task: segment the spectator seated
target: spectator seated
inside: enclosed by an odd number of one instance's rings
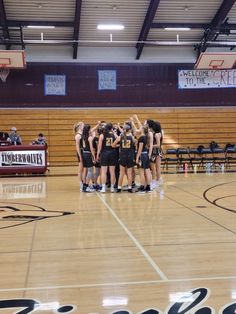
[[[11,144],[11,139],[10,141],[9,134],[6,132],[4,132],[0,131],[0,146],[6,146]]]

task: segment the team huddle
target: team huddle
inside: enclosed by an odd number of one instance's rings
[[[92,128],[90,125],[79,122],[74,125],[76,148],[79,164],[79,177],[81,184],[81,190],[84,192],[90,192],[99,191],[104,194],[109,186],[111,194],[115,192],[120,193],[123,189],[123,180],[126,175],[128,184],[127,191],[130,193],[136,192],[141,193],[149,193],[161,183],[161,157],[163,137],[163,132],[159,122],[152,120],[147,120],[142,124],[136,114],[122,124],[113,124],[102,121]],[[140,179],[140,185],[138,189],[135,180],[136,175],[135,168],[136,164],[138,166]]]

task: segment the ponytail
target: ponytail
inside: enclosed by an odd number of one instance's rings
[[[121,135],[121,139],[124,140],[124,143],[126,146],[127,142],[127,132],[129,132],[132,128],[131,124],[129,123],[131,122],[125,122],[123,129],[123,133]]]
[[[150,139],[149,130],[148,126],[144,126],[143,129],[145,137],[146,135],[147,141],[147,147],[149,147],[150,143]]]
[[[87,125],[84,125],[82,136],[83,141],[87,144],[85,145],[88,145],[88,139],[90,134],[89,134],[91,126],[90,128],[90,125],[86,124]]]
[[[121,138],[121,142],[122,141],[124,140],[124,144],[126,147],[127,141],[127,136],[126,131],[123,131],[121,135],[120,134]]]

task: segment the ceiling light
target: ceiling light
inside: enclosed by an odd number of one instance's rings
[[[166,29],[164,30],[171,31],[188,31],[192,29],[188,27],[167,27],[163,29]]]
[[[97,24],[97,29],[100,30],[123,30],[124,28],[124,26],[120,24],[99,24],[98,26]]]
[[[28,25],[27,28],[34,29],[53,29],[56,27],[54,26],[45,26],[41,25],[43,26],[37,25]]]

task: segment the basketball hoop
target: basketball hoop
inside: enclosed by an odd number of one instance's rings
[[[2,82],[6,82],[6,80],[9,74],[11,69],[25,69],[26,67],[25,56],[25,52],[22,50],[0,50],[0,80],[1,78]]]
[[[2,67],[1,69],[0,67],[0,77],[2,81],[2,82],[6,82],[6,80],[10,72],[10,69],[6,67]]]
[[[214,70],[222,69],[223,68],[224,60],[223,60],[216,58],[217,59],[212,59],[209,63],[209,67],[213,67],[211,68]]]
[[[205,53],[201,53],[194,67],[196,69],[204,69],[202,70],[209,69],[214,71],[219,70],[231,69],[235,66],[236,62],[236,53],[234,52],[220,52],[216,53],[210,52],[203,52]]]

